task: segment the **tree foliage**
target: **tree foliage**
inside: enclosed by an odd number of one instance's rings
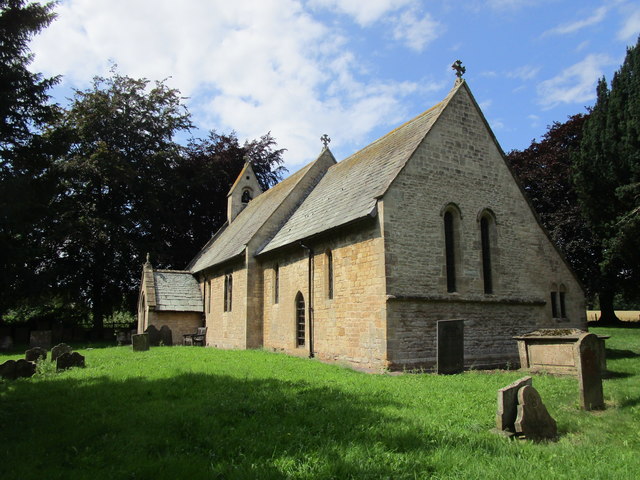
[[[612,302],[615,291],[621,289],[630,297],[640,297],[640,45],[640,38],[635,46],[627,49],[627,54],[623,64],[613,77],[610,89],[604,77],[599,81],[597,89],[597,100],[585,125],[582,141],[574,156],[573,180],[584,212],[591,226],[603,242],[603,257],[600,263],[600,272],[603,283],[609,287],[605,297],[601,296],[601,307],[606,307]],[[604,317],[605,321],[615,320],[615,317]]]
[[[582,137],[582,128],[589,115],[579,114],[570,117],[565,123],[555,122],[543,136],[540,142],[533,141],[530,147],[522,151],[515,150],[510,152],[507,158],[520,181],[542,223],[555,243],[560,249],[590,296],[598,293],[601,287],[598,265],[602,257],[600,243],[590,229],[581,211],[576,192],[571,182],[572,153],[578,148]]]

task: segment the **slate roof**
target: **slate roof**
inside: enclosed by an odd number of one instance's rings
[[[156,270],[153,272],[155,287],[156,305],[154,310],[165,311],[180,311],[203,312],[203,301],[200,289],[198,283],[193,275],[189,272],[185,271]]]
[[[330,167],[324,177],[290,218],[269,243],[259,253],[267,252],[364,217],[375,214],[377,198],[382,196],[421,142],[455,93],[464,82],[460,82],[452,89],[444,100],[425,112],[397,128],[346,159]]]
[[[253,237],[261,226],[266,222],[276,209],[287,197],[314,162],[313,162],[265,192],[255,197],[230,224],[226,224],[221,229],[208,243],[187,267],[191,272],[197,272],[221,263],[243,253],[248,243]]]

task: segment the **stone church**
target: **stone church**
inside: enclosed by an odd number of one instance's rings
[[[515,337],[541,328],[586,328],[585,302],[582,287],[538,220],[506,162],[502,151],[465,80],[459,78],[449,94],[438,104],[338,163],[327,146],[314,161],[264,193],[247,163],[228,193],[228,220],[183,271],[154,270],[148,261],[143,268],[138,317],[140,333],[150,325],[170,327],[175,344],[199,326],[207,326],[206,345],[226,349],[259,348],[376,369],[433,368],[451,340],[438,340],[452,320],[456,325],[453,342],[458,345],[465,368],[483,368],[519,362]]]

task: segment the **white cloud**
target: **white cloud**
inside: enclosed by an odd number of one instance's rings
[[[529,80],[533,78],[539,73],[540,67],[536,67],[529,65],[526,65],[519,67],[514,70],[507,73],[507,77],[512,78],[519,79],[524,81]]]
[[[626,17],[622,27],[619,32],[617,36],[619,40],[626,41],[630,40],[635,41],[640,33],[640,9],[638,9],[626,16]]]
[[[617,64],[616,61],[607,55],[601,54],[590,54],[583,60],[565,69],[557,76],[542,82],[537,86],[538,102],[546,109],[552,108],[561,103],[583,103],[594,99],[596,95],[596,83],[603,74],[603,67]]]
[[[599,7],[594,11],[592,15],[587,18],[558,26],[550,30],[546,31],[543,35],[550,34],[548,35],[557,34],[562,35],[576,32],[582,29],[599,23],[603,21],[607,13],[608,9],[607,7]]]
[[[314,0],[308,2],[311,7],[320,7],[333,10],[351,16],[360,26],[367,26],[377,21],[387,14],[398,10],[406,6],[415,2],[415,0]]]
[[[358,60],[346,47],[344,39],[305,11],[300,0],[222,1],[199,0],[177,3],[173,0],[64,0],[56,9],[60,17],[31,44],[36,59],[32,67],[46,75],[63,74],[66,86],[85,88],[93,75],[107,73],[110,59],[116,62],[121,73],[136,77],[162,79],[171,76],[169,84],[191,98],[188,103],[196,124],[205,129],[215,128],[219,131],[235,130],[241,139],[254,138],[270,130],[280,147],[287,148],[286,158],[289,168],[311,161],[321,150],[320,135],[327,132],[333,139],[332,145],[349,153],[375,127],[396,123],[405,109],[403,99],[408,95],[426,87],[409,82],[363,81]],[[408,2],[379,2],[374,5],[400,5]]]
[[[487,4],[492,8],[498,10],[510,9],[512,10],[530,6],[534,6],[545,1],[543,0],[487,0]]]
[[[420,52],[432,41],[439,36],[442,30],[441,24],[433,19],[428,13],[424,14],[420,14],[416,9],[408,9],[391,19],[393,27],[393,35],[394,39],[402,42],[411,49]]]

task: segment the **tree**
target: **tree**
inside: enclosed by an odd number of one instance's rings
[[[48,90],[59,81],[59,77],[45,78],[27,69],[33,58],[28,48],[30,40],[54,19],[53,3],[42,4],[28,2],[24,0],[0,0],[0,314],[8,306],[35,290],[42,277],[35,269],[34,261],[42,247],[42,236],[38,230],[47,216],[47,203],[56,180],[51,177],[49,157],[43,153],[47,146],[38,134],[44,126],[56,116],[57,108],[49,103]]]
[[[602,311],[601,322],[612,322],[617,320],[613,311],[613,299],[617,290],[623,290],[628,297],[640,297],[640,37],[635,46],[628,49],[624,63],[614,75],[610,89],[604,77],[599,81],[597,89],[597,100],[589,119],[585,124],[582,141],[574,156],[573,181],[584,212],[591,226],[603,243],[603,258],[599,265],[602,282],[606,287],[600,293],[600,302]]]
[[[178,92],[159,81],[152,85],[146,79],[134,79],[114,73],[110,78],[96,77],[91,88],[84,91],[76,91],[72,103],[48,134],[65,145],[64,153],[55,161],[54,168],[60,181],[51,205],[51,216],[47,235],[49,243],[47,258],[43,258],[42,269],[54,272],[55,280],[52,287],[82,301],[90,307],[95,328],[101,329],[103,318],[132,297],[138,280],[138,268],[146,252],[155,250],[163,240],[164,213],[168,208],[166,198],[173,188],[172,169],[180,154],[180,147],[173,140],[175,133],[191,128],[190,118]]]
[[[592,297],[600,292],[603,286],[600,281],[598,265],[602,258],[601,244],[590,229],[582,213],[575,190],[571,182],[572,153],[577,149],[581,141],[583,125],[588,119],[590,115],[578,114],[570,117],[565,123],[554,122],[539,142],[533,141],[530,147],[522,151],[514,150],[509,153],[507,158],[514,172],[519,179],[526,193],[541,221],[555,243],[560,249],[585,288],[588,296]]]
[[[261,186],[265,190],[276,184],[286,170],[282,165],[282,155],[285,149],[278,149],[272,136],[268,133],[256,140],[248,141],[241,145],[235,133],[221,134],[211,131],[206,139],[192,139],[184,151],[180,161],[175,167],[174,178],[176,184],[173,190],[177,195],[169,203],[172,207],[172,214],[167,216],[171,221],[163,233],[165,240],[163,251],[155,251],[156,263],[182,269],[222,225],[226,221],[227,211],[227,193],[243,167],[246,160],[250,161]]]

